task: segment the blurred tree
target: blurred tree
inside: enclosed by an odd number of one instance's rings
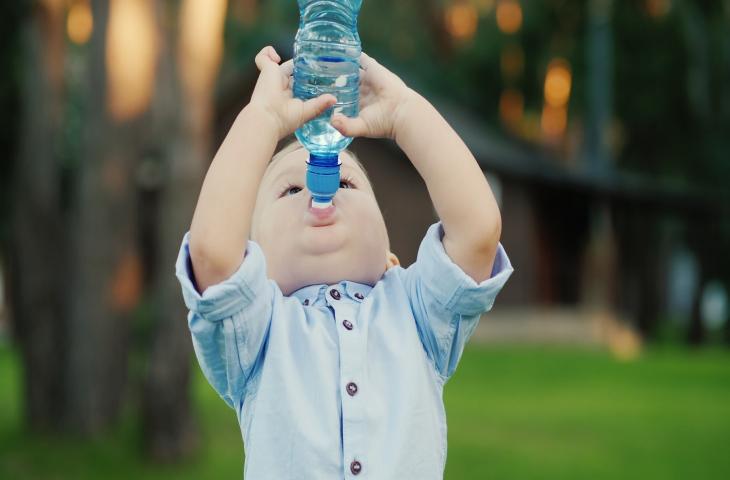
[[[13,172],[16,163],[18,143],[17,139],[19,130],[18,122],[20,105],[20,71],[23,49],[21,45],[21,33],[24,19],[27,14],[28,6],[26,2],[14,2],[5,6],[3,14],[0,18],[0,65],[3,69],[3,74],[0,78],[0,111],[4,113],[0,117],[0,253],[9,240],[10,231],[9,218],[11,201]]]
[[[57,2],[34,2],[32,9],[27,8],[21,20],[20,39],[25,56],[21,68],[21,117],[18,156],[12,182],[12,224],[9,242],[9,282],[11,311],[15,320],[13,326],[20,345],[24,363],[25,413],[29,425],[36,430],[57,429],[65,417],[65,378],[67,303],[66,289],[69,272],[67,255],[68,233],[64,226],[68,218],[62,207],[61,174],[56,153],[61,140],[61,126],[64,114],[63,91],[63,63],[65,54],[62,6]]]
[[[222,33],[227,2],[220,0],[186,0],[176,9],[168,1],[158,0],[157,5],[158,23],[162,40],[156,92],[151,109],[151,122],[143,140],[148,150],[140,177],[144,187],[154,192],[156,210],[150,229],[154,252],[158,253],[149,266],[150,293],[154,298],[155,309],[153,334],[142,403],[143,423],[148,454],[159,460],[175,460],[192,451],[197,443],[197,431],[191,414],[189,391],[192,347],[186,321],[186,309],[180,297],[180,288],[172,270],[183,235],[188,230],[203,176],[211,155],[212,96],[222,53]]]
[[[110,16],[123,1],[96,0],[91,3],[95,27],[87,45],[67,45],[64,32],[65,4],[57,1],[34,2],[24,18],[22,116],[19,159],[13,181],[13,236],[9,245],[11,300],[14,326],[23,353],[28,424],[35,430],[64,430],[94,435],[115,422],[133,385],[127,381],[130,346],[129,329],[145,280],[153,313],[141,408],[146,447],[154,458],[175,459],[191,451],[196,439],[188,392],[191,346],[177,282],[172,271],[179,243],[189,223],[205,163],[209,156],[210,93],[217,69],[217,61],[205,73],[208,83],[195,99],[178,85],[181,69],[177,62],[179,6],[160,0],[144,19],[155,31],[147,33],[151,44],[128,43],[124,35],[138,35],[140,23],[113,23],[116,32],[109,34]],[[127,73],[144,72],[124,62],[145,56],[136,48],[157,48],[155,37],[163,40],[152,56],[158,95],[133,113],[110,101],[110,75],[119,61]],[[203,65],[194,54],[187,67],[199,80]],[[140,241],[147,250],[144,259],[140,254]]]
[[[136,297],[135,283],[138,272],[134,246],[133,187],[131,183],[134,152],[127,150],[124,136],[113,130],[105,110],[105,39],[108,2],[99,0],[92,5],[97,23],[88,54],[74,59],[79,68],[66,70],[73,52],[67,48],[65,33],[65,4],[58,1],[34,2],[26,20],[26,60],[23,81],[23,117],[19,164],[15,175],[13,241],[11,245],[11,297],[14,322],[25,361],[25,383],[29,424],[36,429],[65,429],[88,434],[100,432],[117,418],[125,394],[128,318]],[[69,95],[78,95],[89,112],[82,138],[66,138],[75,112],[70,109]],[[75,166],[64,163],[64,153],[73,150],[79,155]]]
[[[71,242],[69,252],[71,277],[68,286],[72,292],[67,328],[66,419],[71,430],[92,434],[103,430],[116,420],[123,404],[127,377],[127,362],[130,316],[139,296],[140,268],[136,242],[134,197],[135,193],[134,174],[138,155],[132,141],[140,124],[117,125],[110,117],[107,107],[108,78],[107,68],[109,0],[95,0],[91,3],[96,25],[85,57],[86,74],[80,83],[86,108],[85,127],[81,141],[80,161],[74,182],[75,194],[70,232]]]

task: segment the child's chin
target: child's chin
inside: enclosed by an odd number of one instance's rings
[[[308,232],[300,237],[299,241],[306,252],[312,254],[323,254],[332,253],[343,249],[346,243],[346,236],[341,233],[338,229],[333,226],[325,227],[313,227],[308,229]]]

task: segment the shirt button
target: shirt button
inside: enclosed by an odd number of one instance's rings
[[[353,328],[353,324],[348,320],[344,320],[342,323],[344,327],[348,330],[352,330]]]
[[[353,396],[357,393],[358,389],[357,385],[353,382],[349,382],[346,386],[347,393],[351,396]]]
[[[340,292],[336,289],[331,289],[329,293],[335,300],[339,300],[341,297]]]
[[[309,299],[305,299],[303,303],[306,306],[310,305],[309,304]]]
[[[362,468],[362,466],[360,462],[356,460],[350,464],[350,469],[352,473],[352,474],[357,475],[361,472]]]
[[[354,295],[357,299],[362,300],[364,299],[364,297],[361,293],[357,292]]]

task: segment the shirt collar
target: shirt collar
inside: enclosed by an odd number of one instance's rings
[[[306,305],[313,305],[317,300],[322,298],[331,289],[336,289],[356,302],[362,302],[369,294],[373,287],[369,285],[361,283],[344,280],[338,283],[330,285],[324,284],[311,285],[303,287],[293,292],[290,296],[295,297],[302,303]]]

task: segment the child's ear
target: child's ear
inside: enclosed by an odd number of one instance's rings
[[[398,258],[395,254],[391,252],[387,252],[386,257],[386,269],[388,269],[395,266],[400,265],[400,262]]]

